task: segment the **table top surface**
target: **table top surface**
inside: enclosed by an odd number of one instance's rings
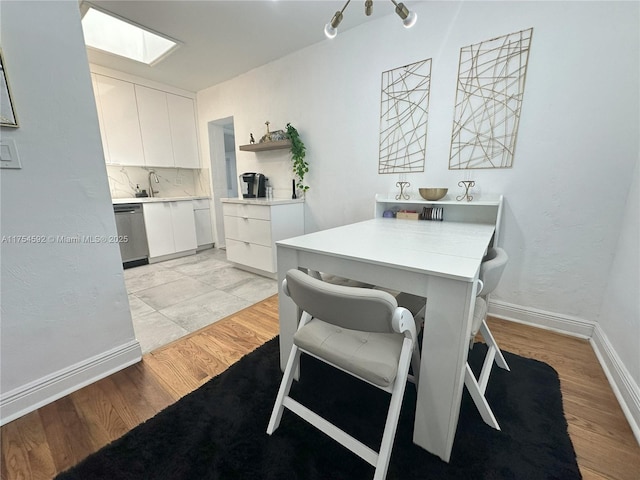
[[[312,233],[276,242],[281,247],[333,256],[423,273],[447,277],[465,281],[474,281],[481,261],[491,240],[495,227],[491,225],[475,223],[426,221],[397,219],[393,218],[378,218]]]

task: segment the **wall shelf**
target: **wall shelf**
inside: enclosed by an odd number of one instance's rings
[[[241,145],[239,146],[239,150],[244,151],[250,151],[254,152],[274,150],[281,149],[291,149],[291,142],[288,138],[284,140],[282,140],[267,142],[257,143],[253,144]]]

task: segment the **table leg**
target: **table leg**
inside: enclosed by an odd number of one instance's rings
[[[475,283],[458,281],[439,277],[429,277],[428,289],[419,381],[413,440],[418,445],[448,462],[451,454],[458,419],[464,381],[464,374],[468,351],[469,336],[471,327],[472,301],[475,290]]]

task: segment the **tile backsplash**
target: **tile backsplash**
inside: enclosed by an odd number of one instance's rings
[[[112,198],[134,198],[137,184],[140,189],[149,192],[149,172],[153,170],[161,183],[153,183],[153,189],[159,191],[155,196],[165,198],[191,196],[209,196],[208,177],[208,171],[197,169],[120,166],[106,165],[110,190]]]

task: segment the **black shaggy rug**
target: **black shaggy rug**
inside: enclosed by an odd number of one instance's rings
[[[245,357],[209,382],[56,478],[60,480],[121,480],[130,479],[205,480],[209,479],[232,480],[356,480],[373,478],[373,467],[300,419],[286,409],[279,429],[270,437],[265,432],[281,377],[277,337]],[[387,479],[467,479],[568,480],[581,478],[563,412],[559,381],[556,373],[549,365],[504,352],[512,372],[494,368],[487,392],[489,402],[503,430],[493,430],[483,422],[465,390],[451,461],[447,464],[412,443],[413,415],[416,398],[414,386],[408,383]],[[373,448],[378,449],[388,405],[389,395],[303,355],[302,380],[294,384],[292,395]],[[471,366],[480,366],[485,346],[478,343],[470,353]]]

